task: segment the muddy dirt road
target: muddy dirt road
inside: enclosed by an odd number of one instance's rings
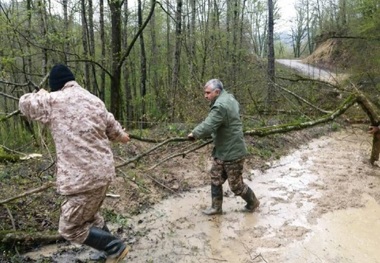
[[[128,220],[128,227],[135,237],[122,236],[130,243],[132,249],[125,262],[185,263],[196,262],[287,262],[291,263],[348,262],[380,262],[380,204],[380,167],[372,166],[368,162],[371,146],[371,137],[365,133],[362,127],[330,134],[315,140],[275,162],[268,165],[272,168],[265,171],[253,170],[245,175],[246,181],[254,190],[261,202],[260,208],[252,214],[243,213],[239,210],[245,205],[240,197],[235,197],[229,189],[227,183],[224,187],[224,215],[206,217],[199,211],[210,204],[210,187],[198,188],[161,202],[145,212]],[[80,246],[68,247],[60,245],[46,247],[28,254],[29,258],[40,259],[54,254],[55,262],[88,262],[92,251]],[[111,230],[116,231],[117,226],[111,226]]]
[[[303,63],[302,60],[288,59],[276,59],[276,63],[277,62],[288,67],[293,69],[312,79],[315,79],[324,81],[329,82],[333,84],[337,84],[342,80],[346,78],[348,76],[345,74],[339,74],[313,66],[309,64]]]

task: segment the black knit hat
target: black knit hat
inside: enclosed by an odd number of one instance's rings
[[[68,67],[62,64],[57,64],[51,69],[49,77],[49,82],[50,88],[52,92],[60,90],[65,84],[69,81],[75,80],[75,77],[71,71]]]

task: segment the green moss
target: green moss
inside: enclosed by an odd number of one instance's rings
[[[13,163],[19,161],[20,161],[20,156],[16,155],[8,154],[5,153],[0,151],[0,162],[3,163],[7,163],[11,162]]]

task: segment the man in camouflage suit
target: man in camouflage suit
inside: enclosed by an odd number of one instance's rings
[[[107,258],[107,262],[119,262],[127,255],[128,251],[127,245],[110,233],[99,210],[105,198],[108,187],[115,176],[115,170],[113,156],[110,145],[110,140],[123,143],[127,143],[130,139],[128,134],[124,132],[122,127],[107,110],[103,102],[98,98],[83,88],[75,81],[75,77],[68,67],[62,64],[57,64],[52,69],[49,77],[50,93],[43,89],[35,93],[24,94],[20,99],[19,104],[20,111],[28,118],[46,124],[50,129],[55,144],[57,161],[56,165],[57,187],[58,192],[66,198],[62,204],[59,225],[59,233],[67,240],[81,244],[85,244],[100,251],[105,251]]]
[[[188,136],[189,139],[197,139],[206,138],[211,136],[213,139],[214,147],[212,155],[214,159],[211,170],[211,187],[212,207],[205,210],[202,212],[207,215],[222,214],[223,190],[223,184],[227,179],[231,189],[235,195],[240,196],[247,202],[245,209],[246,211],[253,212],[260,204],[253,191],[243,181],[242,175],[244,160],[247,152],[242,129],[242,124],[239,113],[239,104],[233,96],[223,89],[223,85],[219,79],[211,79],[205,85],[204,90],[205,98],[211,102],[209,114],[205,120],[195,128]]]

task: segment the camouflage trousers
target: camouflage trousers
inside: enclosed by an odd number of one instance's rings
[[[86,192],[73,195],[68,195],[61,206],[61,212],[59,222],[59,232],[62,237],[69,241],[81,244],[85,241],[89,233],[89,228],[94,227],[103,228],[105,222],[102,216],[100,215],[99,210],[105,198],[108,185]]]
[[[240,159],[232,161],[222,161],[215,158],[212,165],[211,170],[211,184],[217,186],[222,186],[227,179],[231,190],[234,194],[239,196],[246,193],[249,187],[243,182],[243,178],[242,176],[245,159]]]

